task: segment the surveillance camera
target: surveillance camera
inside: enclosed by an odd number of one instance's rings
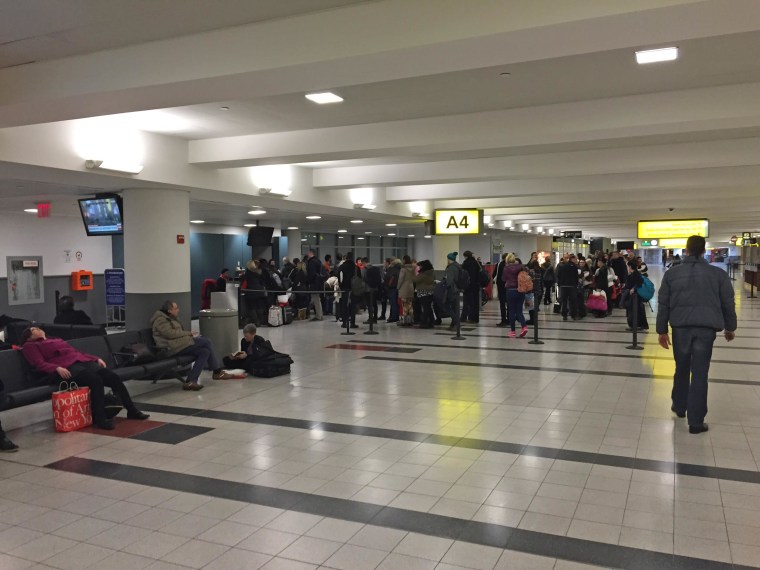
[[[671,212],[674,211],[675,208],[671,207],[667,209]]]

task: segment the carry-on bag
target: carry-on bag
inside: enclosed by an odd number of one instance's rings
[[[92,419],[90,393],[89,387],[80,388],[75,382],[68,383],[64,381],[59,385],[59,390],[53,393],[51,398],[55,432],[69,432],[81,429],[92,425]]]
[[[268,322],[269,326],[273,327],[277,327],[283,325],[282,312],[282,308],[278,306],[273,306],[269,308],[268,315]]]

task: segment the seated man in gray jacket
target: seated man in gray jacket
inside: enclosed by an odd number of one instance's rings
[[[223,380],[233,378],[221,368],[214,354],[211,341],[203,337],[196,337],[192,331],[184,330],[178,319],[179,308],[176,302],[169,300],[162,305],[161,310],[155,312],[150,321],[154,340],[157,347],[167,349],[169,356],[178,356],[189,355],[195,358],[194,364],[183,385],[183,390],[199,391],[204,387],[198,382],[202,370],[207,367],[213,371],[213,380]]]

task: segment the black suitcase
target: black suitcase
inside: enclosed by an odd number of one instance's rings
[[[293,310],[291,306],[282,307],[282,322],[284,325],[291,324],[294,319]]]

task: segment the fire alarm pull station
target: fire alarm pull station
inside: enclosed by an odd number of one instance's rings
[[[71,273],[71,291],[78,291],[93,290],[93,276],[92,272],[86,271],[77,271]]]

